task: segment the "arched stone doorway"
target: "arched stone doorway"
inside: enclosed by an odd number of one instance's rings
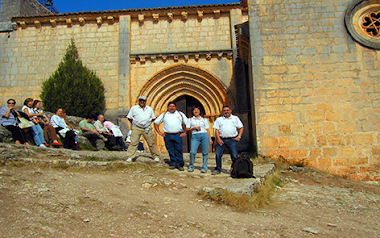
[[[156,116],[167,110],[167,103],[171,101],[175,101],[184,96],[188,96],[197,100],[204,108],[206,118],[208,118],[211,128],[214,121],[220,114],[223,105],[230,104],[231,101],[224,85],[213,75],[204,70],[192,66],[181,64],[172,66],[159,72],[148,81],[140,91],[139,95],[147,95],[147,105],[151,106],[155,112]],[[163,139],[156,134],[156,139],[158,150],[163,152],[166,151],[164,144]]]

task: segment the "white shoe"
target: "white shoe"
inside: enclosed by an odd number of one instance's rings
[[[39,147],[46,148],[48,147],[43,144],[40,144]]]
[[[132,162],[132,158],[127,158],[126,162]]]
[[[160,160],[157,156],[154,160],[155,162],[159,162]]]

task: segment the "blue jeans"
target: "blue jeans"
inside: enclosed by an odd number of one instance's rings
[[[221,138],[224,143],[221,145],[217,144],[216,147],[216,165],[215,170],[221,171],[222,169],[222,156],[226,147],[229,149],[232,161],[232,162],[237,158],[238,154],[238,142],[234,140],[236,139],[234,138]]]
[[[170,166],[176,166],[183,167],[184,165],[183,155],[182,148],[182,137],[180,137],[180,134],[166,134],[164,138],[166,148],[169,154],[170,160]]]
[[[190,160],[189,169],[193,170],[194,168],[194,163],[196,154],[200,143],[202,144],[202,148],[203,162],[201,170],[207,171],[208,156],[209,150],[210,139],[208,135],[208,133],[199,133],[195,134],[192,134],[191,141]]]
[[[31,127],[33,133],[32,133],[34,137],[33,136],[36,145],[39,146],[41,144],[45,143],[44,134],[42,129],[40,125],[38,124],[35,125]]]

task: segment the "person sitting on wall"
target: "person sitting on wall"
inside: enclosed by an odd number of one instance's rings
[[[32,107],[33,107],[33,99],[31,98],[27,98],[26,100],[25,98],[24,104],[21,110],[23,112],[29,117],[29,119],[35,123],[33,126],[31,126],[34,141],[36,145],[42,147],[46,147],[51,146],[47,143],[46,142],[43,133],[43,131],[41,127],[38,123],[38,121],[33,120],[36,119],[37,116],[42,116],[43,114],[44,113],[39,113],[35,114]]]
[[[110,121],[105,120],[103,115],[103,117],[99,119],[102,120],[103,120],[103,124],[108,130],[112,132],[112,133],[115,137],[118,145],[120,145],[123,149],[125,152],[128,149],[123,140],[123,135],[119,127]]]
[[[118,150],[122,149],[117,145],[117,140],[115,136],[103,125],[104,120],[104,116],[100,114],[99,116],[98,114],[98,119],[94,124],[96,130],[100,133],[106,138],[107,138],[107,142],[105,144],[108,150]]]
[[[73,130],[67,125],[69,124],[66,119],[66,112],[65,114],[63,110],[64,109],[60,108],[56,111],[56,114],[52,116],[50,120],[50,124],[55,128],[56,132],[56,134],[58,134],[63,138],[63,142],[64,148],[76,150],[79,150],[79,146],[77,142],[78,138],[77,136],[78,132],[74,130]]]
[[[94,125],[92,124],[93,118],[92,116],[88,115],[86,118],[81,121],[80,120],[79,126],[80,130],[80,134],[84,136],[90,141],[93,146],[95,146],[98,151],[104,150],[105,142],[109,140],[106,138],[100,133],[96,129]]]
[[[54,127],[50,125],[50,121],[48,117],[44,114],[40,116],[37,116],[37,118],[42,129],[43,129],[45,141],[49,141],[49,133],[51,138],[53,147],[54,146],[62,146],[62,144],[58,142],[58,137],[57,135]],[[32,109],[33,107],[34,114],[39,114],[43,113],[42,106],[42,104],[40,100],[34,100]]]
[[[1,124],[12,133],[13,141],[14,139],[15,144],[20,144],[29,145],[29,144],[26,140],[26,135],[24,131],[19,127],[18,126],[18,120],[17,122],[18,117],[21,117],[20,114],[15,107],[16,101],[13,99],[8,99],[7,103],[7,107],[2,107],[0,110]]]

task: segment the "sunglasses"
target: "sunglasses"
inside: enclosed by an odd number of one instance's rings
[[[15,102],[8,102],[8,104],[15,104]]]

